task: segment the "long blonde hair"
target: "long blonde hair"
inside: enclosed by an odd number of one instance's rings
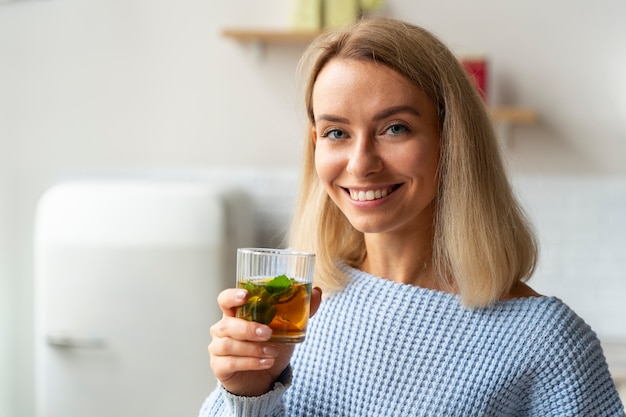
[[[428,31],[408,23],[388,18],[364,19],[350,27],[322,35],[309,46],[300,63],[300,71],[307,76],[304,88],[304,100],[309,123],[306,140],[299,198],[289,237],[291,247],[316,252],[316,284],[327,293],[342,289],[347,280],[335,263],[340,260],[357,268],[367,255],[363,234],[354,229],[328,196],[316,173],[314,163],[315,144],[310,132],[314,122],[311,97],[315,81],[323,66],[333,58],[364,60],[386,65],[411,80],[429,96],[438,108],[441,131],[439,181],[436,203],[432,258],[435,275],[444,288],[456,288],[466,306],[483,307],[507,294],[516,283],[528,279],[534,271],[537,255],[537,244],[528,221],[515,198],[507,178],[493,128],[486,107],[465,72],[449,49]]]

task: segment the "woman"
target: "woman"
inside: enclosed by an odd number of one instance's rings
[[[308,76],[304,99],[310,123],[298,209],[292,225],[290,246],[317,253],[316,283],[326,294],[321,305],[319,289],[313,291],[312,312],[306,342],[295,347],[269,343],[270,328],[234,318],[234,310],[246,302],[246,291],[226,290],[217,299],[225,317],[211,329],[213,339],[209,347],[212,368],[221,384],[204,403],[200,416],[228,415],[293,416],[519,416],[625,416],[595,333],[558,298],[541,296],[524,283],[534,270],[537,253],[534,237],[506,179],[489,117],[477,92],[451,52],[426,30],[395,20],[382,18],[365,20],[352,27],[322,36],[308,50],[303,60]]]

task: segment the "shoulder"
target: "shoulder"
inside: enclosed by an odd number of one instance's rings
[[[530,395],[533,410],[540,411],[542,415],[616,415],[620,408],[620,401],[609,371],[600,342],[596,334],[588,324],[560,299],[553,297],[540,297],[535,300],[538,306],[529,320],[535,329],[532,342],[527,345],[532,352],[534,358],[528,372]],[[608,410],[612,413],[597,414]]]
[[[523,282],[519,282],[514,285],[510,292],[506,295],[501,298],[503,299],[525,298],[532,297],[540,297],[541,295],[529,286]]]
[[[619,415],[621,404],[609,371],[599,339],[591,327],[565,303],[557,297],[540,296],[536,297],[514,298],[497,302],[492,309],[498,320],[503,320],[499,324],[504,333],[501,345],[506,346],[505,352],[523,363],[521,378],[518,383],[526,399],[528,409],[535,415],[555,416],[560,415],[596,415],[608,416]]]
[[[553,297],[548,299],[546,308],[541,316],[537,318],[537,324],[541,324],[543,328],[539,329],[542,339],[538,341],[543,347],[545,354],[545,363],[551,367],[555,367],[554,371],[576,374],[583,372],[591,367],[607,367],[599,339],[591,327],[565,303],[559,299]],[[557,360],[551,364],[546,363],[551,360]]]
[[[554,348],[563,347],[572,344],[578,345],[582,339],[597,340],[597,336],[588,324],[565,303],[560,298],[549,296],[541,296],[528,287],[520,290],[516,294],[525,294],[525,296],[510,297],[496,303],[505,311],[521,326],[526,328],[533,333],[541,345],[545,344]]]

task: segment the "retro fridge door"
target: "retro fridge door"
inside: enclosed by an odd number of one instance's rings
[[[209,328],[221,316],[215,299],[220,290],[233,283],[236,247],[253,243],[251,215],[244,197],[220,193],[207,184],[148,181],[91,181],[65,184],[54,187],[43,196],[38,208],[35,239],[36,285],[36,397],[38,417],[116,417],[196,415],[204,398],[215,384],[210,369],[206,347],[210,340]]]

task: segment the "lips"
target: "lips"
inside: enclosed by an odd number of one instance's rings
[[[375,189],[369,189],[365,190],[363,189],[359,190],[353,189],[346,189],[350,196],[353,201],[370,201],[379,199],[383,198],[387,196],[400,186],[396,186],[394,187],[387,187]]]

